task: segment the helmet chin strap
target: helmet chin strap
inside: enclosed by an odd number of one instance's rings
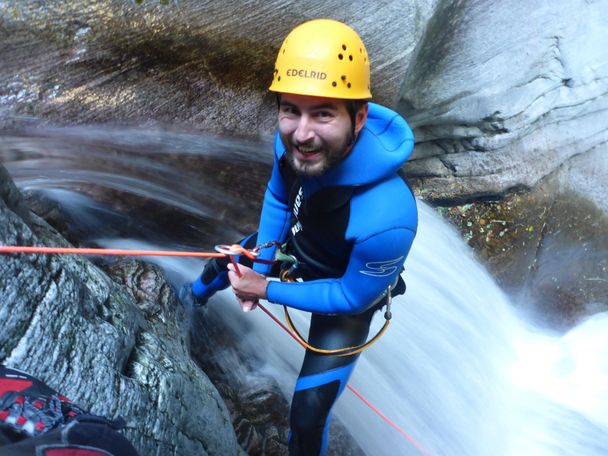
[[[356,142],[357,136],[355,136],[354,131],[354,129],[353,128],[351,135],[351,140],[348,145],[349,151],[350,151]]]
[[[357,114],[354,110],[351,105],[347,105],[347,108],[351,122],[351,130],[350,128],[351,135],[351,139],[348,145],[353,146],[356,141],[355,129],[356,125],[356,114]]]
[[[362,108],[367,105],[367,101],[359,100],[345,100],[348,113],[351,120],[351,138],[350,145],[353,145],[356,141],[360,132],[356,133],[357,116]]]
[[[356,126],[356,117],[357,113],[355,112],[351,112],[351,109],[349,109],[349,112],[351,120],[351,140],[348,145],[352,148],[354,145],[357,139],[360,132],[358,133],[355,132]]]

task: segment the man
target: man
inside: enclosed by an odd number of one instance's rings
[[[356,32],[341,22],[322,19],[307,22],[295,28],[286,38],[279,51],[270,90],[276,93],[279,106],[274,167],[265,195],[257,238],[246,239],[244,245],[254,245],[277,240],[297,261],[288,274],[293,281],[267,281],[272,266],[255,262],[252,268],[240,264],[238,272],[225,262],[211,261],[192,287],[193,294],[203,301],[230,283],[244,311],[250,310],[262,299],[311,312],[309,344],[318,349],[338,349],[365,343],[373,314],[387,303],[388,293],[396,294],[403,265],[416,233],[417,213],[414,197],[398,172],[413,148],[413,136],[405,121],[395,112],[370,102],[370,71],[366,48]],[[292,455],[317,455],[326,452],[330,408],[346,385],[358,355],[340,356],[323,354],[307,349],[291,405],[289,450]],[[273,259],[275,249],[266,249],[260,257]]]

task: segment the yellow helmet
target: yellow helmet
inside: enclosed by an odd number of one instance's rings
[[[370,67],[367,52],[361,39],[353,29],[338,21],[327,19],[316,19],[304,23],[298,26],[289,33],[282,44],[276,60],[273,80],[269,90],[275,92],[343,99],[370,99]]]

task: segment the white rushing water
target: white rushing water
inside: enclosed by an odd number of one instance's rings
[[[407,261],[404,275],[408,288],[406,295],[394,299],[393,320],[386,335],[361,356],[350,383],[355,388],[430,454],[438,456],[599,456],[608,454],[608,313],[597,314],[564,334],[550,334],[533,327],[514,307],[456,232],[428,206],[420,203],[420,222],[418,235]],[[268,361],[264,369],[279,381],[287,397],[291,396],[303,350],[260,310],[243,315],[229,291],[223,291],[209,305],[225,314],[226,324],[237,327],[243,350],[252,347]],[[65,211],[76,214],[91,237],[107,247],[139,248],[168,248],[174,245],[144,245],[142,240],[116,239],[95,231],[96,227],[127,224],[89,199],[66,189],[67,176],[54,176],[52,162],[45,162],[44,171],[32,161],[15,161],[9,168],[22,189],[42,189],[50,199],[60,200]],[[350,391],[346,390],[333,410],[368,455],[418,455],[424,453],[381,419]],[[150,191],[150,181],[158,182],[159,176],[128,180],[128,191],[196,212],[184,195],[168,186]],[[202,261],[166,258],[157,260],[174,283],[192,280],[202,270]],[[70,178],[81,186],[100,179],[70,169]],[[202,194],[218,190],[196,181],[184,181],[189,177],[182,172],[178,175],[187,186],[200,187]],[[120,173],[113,167],[102,181],[116,183]],[[294,319],[301,329],[306,326],[306,315],[294,312]],[[382,317],[377,314],[372,332],[382,324]],[[137,169],[161,169],[141,162]],[[175,179],[171,170],[166,170],[167,183]],[[66,164],[60,161],[57,169],[62,172]],[[203,212],[216,213],[212,205]],[[101,155],[105,162],[112,153]]]

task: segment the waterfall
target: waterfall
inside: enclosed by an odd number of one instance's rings
[[[517,311],[459,236],[432,208],[421,202],[419,232],[405,266],[406,294],[394,300],[392,322],[386,335],[360,357],[350,384],[433,455],[459,456],[582,455],[608,455],[608,313],[599,313],[563,334],[554,334],[535,328],[521,311]],[[207,193],[219,202],[222,189],[181,172],[171,171],[171,163],[160,161],[159,147],[167,141],[131,136],[128,145],[115,143],[125,135],[111,134],[90,139],[84,153],[81,143],[70,137],[59,140],[29,139],[19,154],[18,140],[12,142],[11,156],[0,156],[22,190],[35,189],[56,202],[81,225],[76,230],[86,239],[108,247],[139,248],[173,248],[183,241],[143,228],[123,213],[78,192],[88,185],[104,185],[176,208],[223,223],[217,204],[204,200]],[[229,291],[222,292],[208,306],[242,334],[241,349],[263,352],[267,363],[261,369],[277,378],[287,397],[291,396],[303,350],[260,310],[243,315]],[[333,411],[368,455],[417,455],[421,452],[374,413],[347,389]],[[173,283],[191,281],[204,265],[199,260],[157,259]],[[131,235],[100,229],[118,222],[139,227]],[[199,188],[193,196],[171,186],[178,174],[182,184]],[[189,154],[201,145],[192,138],[178,135]],[[306,328],[306,314],[294,311],[294,320],[299,327]],[[137,167],[124,157],[137,148]],[[261,163],[261,149],[250,146],[254,159]],[[238,229],[238,224],[227,227],[231,242]],[[382,324],[381,315],[377,313],[371,333]],[[226,151],[239,146],[226,139]],[[145,154],[151,142],[156,145],[153,152]],[[62,154],[52,148],[61,142]],[[280,315],[280,308],[267,304]],[[120,157],[120,166],[111,166]]]

